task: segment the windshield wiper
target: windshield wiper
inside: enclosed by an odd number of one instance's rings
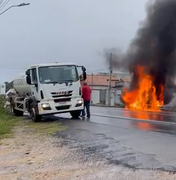
[[[73,82],[73,80],[64,80],[64,82]]]
[[[46,84],[59,84],[64,82],[53,81],[49,81],[51,82],[43,82]]]
[[[57,80],[59,81],[55,81],[43,82],[46,84],[60,84],[67,83],[71,82],[72,84],[73,80]]]

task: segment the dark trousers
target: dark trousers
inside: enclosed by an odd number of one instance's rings
[[[82,112],[82,116],[85,116],[85,110],[86,108],[87,116],[88,117],[90,117],[90,101],[84,101],[84,107]]]

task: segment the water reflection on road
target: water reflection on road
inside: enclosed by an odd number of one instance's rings
[[[98,113],[102,115],[107,115],[112,116],[113,120],[111,120],[108,118],[105,119],[107,120],[101,119],[102,124],[105,120],[107,124],[113,124],[113,125],[117,124],[120,125],[124,120],[124,125],[126,124],[127,127],[132,127],[140,130],[151,131],[155,131],[159,132],[172,134],[176,134],[176,113],[172,112],[165,112],[161,111],[157,112],[145,111],[132,111],[124,109],[112,108],[97,108],[97,107],[92,109],[93,111],[93,113]],[[120,120],[120,117],[122,117],[124,118]]]
[[[124,117],[128,117],[137,119],[142,120],[150,120],[150,122],[144,121],[145,122],[139,121],[132,121],[129,123],[131,126],[141,130],[152,131],[162,132],[163,133],[176,134],[176,125],[171,124],[173,125],[158,123],[159,124],[153,123],[151,123],[151,120],[155,121],[166,122],[172,122],[172,123],[176,122],[176,118],[175,114],[170,112],[171,113],[161,112],[155,112],[137,111],[130,111],[122,110],[123,114]]]
[[[138,111],[130,111],[122,110],[123,116],[126,117],[134,118],[138,119],[151,120],[164,121],[164,115],[159,112],[154,112]]]

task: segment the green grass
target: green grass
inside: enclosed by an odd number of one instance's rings
[[[18,121],[18,119],[13,116],[5,109],[4,109],[3,105],[4,107],[4,101],[2,97],[0,97],[0,139],[7,137],[10,137],[8,136],[12,135],[12,131],[15,125],[17,125]]]
[[[67,129],[67,127],[62,125],[62,124],[56,121],[54,122],[44,122],[36,123],[29,121],[28,121],[24,123],[24,125],[35,130],[36,133],[48,135],[54,135],[55,133],[63,131]]]
[[[23,117],[16,117],[12,115],[3,107],[4,105],[4,100],[1,96],[0,98],[0,139],[11,137],[13,134],[13,130],[15,126],[22,127],[26,126],[33,129],[37,133],[49,135],[52,135],[58,132],[66,130],[67,128],[60,123],[56,121],[45,122],[41,122],[37,123],[31,121],[33,120],[27,120]]]

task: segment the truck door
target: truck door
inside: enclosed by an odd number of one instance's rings
[[[32,87],[31,86],[32,94],[37,98],[35,99],[39,99],[38,86],[38,81],[36,68],[32,68],[34,69],[31,69],[31,73]]]

